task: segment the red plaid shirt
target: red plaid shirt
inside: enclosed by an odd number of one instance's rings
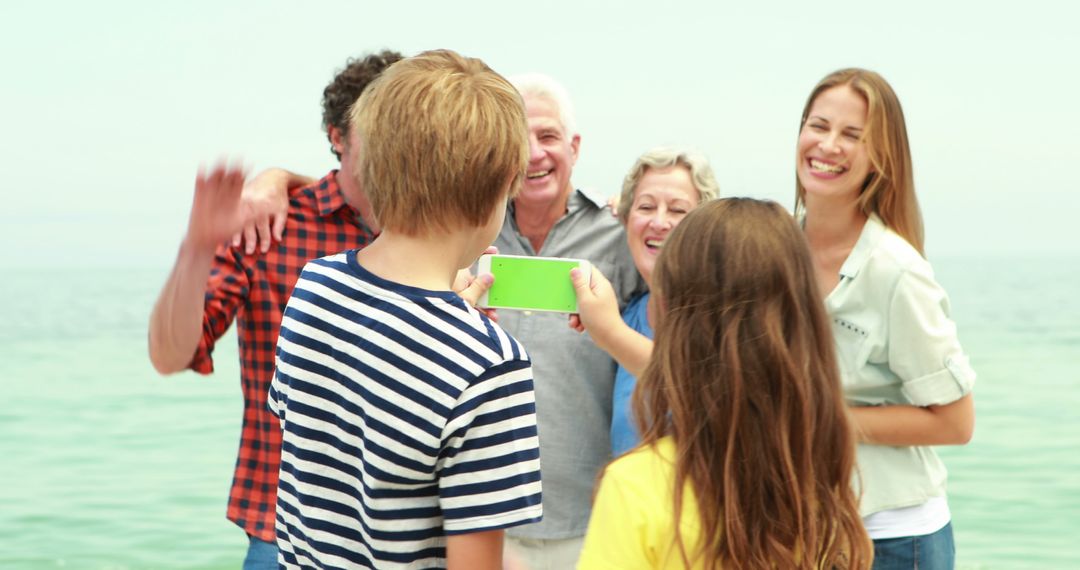
[[[335,170],[316,183],[290,191],[289,217],[282,240],[264,254],[245,255],[242,249],[223,246],[218,249],[206,289],[202,339],[189,367],[202,375],[213,372],[212,351],[215,343],[227,330],[235,316],[238,322],[238,339],[244,407],[241,438],[227,512],[228,517],[248,533],[268,542],[275,541],[275,513],[281,443],[280,422],[267,408],[267,394],[273,376],[276,344],[283,312],[302,269],[309,260],[367,245],[376,237],[360,220],[359,213],[346,203],[337,183]]]

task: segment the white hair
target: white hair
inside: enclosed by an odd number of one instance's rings
[[[554,103],[558,110],[559,117],[566,135],[572,137],[578,134],[573,106],[567,91],[559,82],[549,76],[539,73],[525,73],[509,77],[508,81],[516,88],[523,98],[530,96],[544,98]]]

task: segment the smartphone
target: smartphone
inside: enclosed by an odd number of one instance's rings
[[[491,273],[495,278],[492,286],[479,302],[480,307],[570,313],[577,312],[577,299],[570,276],[571,268],[580,267],[587,279],[591,276],[591,266],[588,261],[576,259],[485,254],[479,258],[478,273]]]

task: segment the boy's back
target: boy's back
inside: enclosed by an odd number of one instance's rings
[[[521,346],[450,290],[458,271],[471,265],[497,237],[508,202],[520,187],[529,158],[524,106],[514,87],[479,60],[438,49],[396,62],[367,88],[350,110],[353,160],[359,162],[358,180],[382,232],[368,247],[308,263],[285,310],[278,342],[277,368],[269,400],[283,427],[282,463],[276,517],[280,563],[290,567],[429,568],[497,570],[502,567],[503,528],[538,520],[542,515],[538,444],[531,365]]]
[[[538,520],[541,515],[539,457],[531,367],[522,345],[452,292],[420,289],[385,280],[362,268],[353,251],[309,262],[298,282],[284,314],[278,346],[277,372],[270,391],[270,406],[283,422],[283,445],[277,523],[281,562],[287,567],[444,568],[446,535],[497,529]]]

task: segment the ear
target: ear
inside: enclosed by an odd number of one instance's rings
[[[333,148],[338,154],[343,155],[345,154],[345,143],[344,138],[340,130],[333,126],[329,126],[328,129],[329,138]]]
[[[571,165],[575,165],[578,158],[580,143],[580,134],[575,134],[572,138],[570,143],[572,154],[572,158]]]

